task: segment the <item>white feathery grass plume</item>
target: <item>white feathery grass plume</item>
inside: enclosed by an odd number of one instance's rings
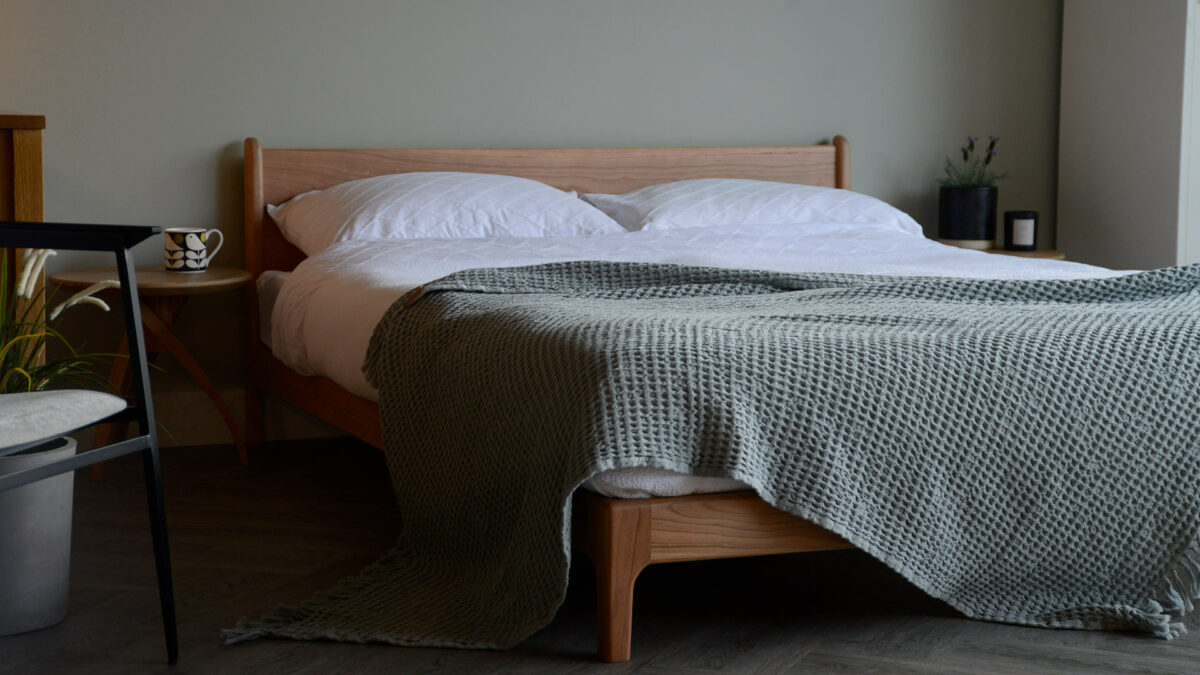
[[[93,304],[100,307],[106,311],[110,308],[103,300],[91,296],[96,293],[103,290],[111,288],[120,288],[120,282],[115,280],[105,280],[91,285],[73,295],[65,301],[56,306],[49,315],[49,320],[54,320],[62,311],[75,305],[82,303]]]
[[[29,279],[32,275],[32,268],[36,265],[36,261],[40,256],[41,251],[34,249],[22,249],[23,259],[22,267],[17,280],[15,291],[15,295],[19,298],[24,298]]]
[[[24,252],[22,269],[16,287],[16,296],[28,300],[32,298],[36,285],[35,281],[41,273],[47,258],[57,254],[55,250],[45,249],[25,249]]]
[[[100,298],[93,296],[86,296],[78,300],[76,304],[90,304],[99,307],[105,311],[110,311],[110,306],[105,301]]]

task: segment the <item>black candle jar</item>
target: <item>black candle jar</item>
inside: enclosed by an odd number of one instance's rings
[[[1005,211],[1004,216],[1004,249],[1009,250],[1035,250],[1037,239],[1038,211]]]

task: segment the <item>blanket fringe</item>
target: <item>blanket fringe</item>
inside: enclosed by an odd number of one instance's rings
[[[315,594],[299,606],[278,605],[269,615],[256,619],[243,618],[232,628],[222,629],[222,644],[229,645],[269,637],[302,640],[327,640],[365,644],[371,642],[405,646],[440,647],[474,649],[505,649],[527,637],[531,630],[498,638],[495,642],[457,639],[451,636],[433,637],[406,633],[392,625],[386,612],[380,612],[380,604],[393,605],[388,599],[394,595],[380,592],[400,580],[418,588],[429,570],[416,563],[408,553],[406,541],[402,538],[390,552],[355,576],[344,578],[328,590]],[[419,603],[419,598],[409,598],[408,602]]]
[[[1147,629],[1156,637],[1169,640],[1188,632],[1182,618],[1195,609],[1197,601],[1200,601],[1200,538],[1197,538],[1179,557],[1153,595],[1142,603],[1142,616],[1147,622]]]

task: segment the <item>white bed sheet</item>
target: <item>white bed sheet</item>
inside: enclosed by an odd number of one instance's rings
[[[911,276],[1044,279],[1113,276],[1121,272],[1075,263],[997,255],[946,246],[920,236],[867,226],[832,224],[727,226],[570,237],[526,238],[367,240],[344,242],[306,260],[277,287],[270,319],[270,348],[279,359],[302,374],[326,376],[361,397],[377,401],[377,393],[366,381],[361,369],[373,328],[396,299],[414,287],[453,272],[476,267],[504,267],[573,260],[657,262],[796,272],[833,272]],[[620,470],[600,475],[588,487],[613,497],[667,496],[744,488],[736,481],[694,477],[655,470]]]

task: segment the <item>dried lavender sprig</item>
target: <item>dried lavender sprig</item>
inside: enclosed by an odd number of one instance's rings
[[[944,164],[945,177],[938,181],[940,185],[951,187],[985,187],[994,186],[996,181],[1007,176],[990,171],[989,166],[998,155],[997,145],[999,140],[999,136],[989,135],[986,151],[977,156],[973,153],[979,140],[978,136],[966,136],[967,145],[959,149],[963,159],[960,165],[947,158]]]

